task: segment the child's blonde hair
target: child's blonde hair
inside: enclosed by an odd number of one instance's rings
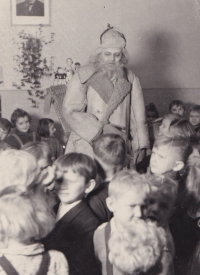
[[[118,172],[113,178],[109,184],[108,192],[110,197],[115,197],[116,199],[120,197],[120,196],[128,191],[133,188],[138,189],[139,192],[144,192],[144,194],[148,195],[150,190],[148,183],[144,176],[140,174],[135,171],[125,170]]]
[[[165,232],[162,228],[158,228],[155,223],[151,222],[147,222],[141,219],[134,219],[134,222],[129,224],[125,231],[114,231],[111,235],[109,242],[109,250],[110,248],[109,258],[112,264],[116,266],[123,274],[132,275],[140,274],[149,270],[159,263],[163,253],[164,248],[166,244]]]
[[[36,159],[38,161],[42,159],[45,159],[49,161],[49,162],[53,162],[52,161],[51,151],[49,146],[46,142],[42,141],[37,141],[33,142],[29,142],[22,146],[21,150],[25,151],[34,156]]]
[[[24,187],[25,188],[38,181],[40,174],[40,170],[37,163],[35,158],[28,153],[23,151],[13,149],[9,149],[0,153],[0,190],[7,187],[11,185],[19,185]]]
[[[46,236],[53,228],[55,221],[50,209],[46,203],[46,202],[41,199],[43,198],[38,196],[36,197],[20,190],[19,190],[17,186],[11,186],[4,189],[0,192],[0,238],[2,242],[6,241],[7,239],[11,239],[23,243],[28,244],[32,242],[37,241],[42,238]]]

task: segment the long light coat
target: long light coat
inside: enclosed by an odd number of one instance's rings
[[[148,131],[145,116],[145,110],[142,90],[138,80],[130,70],[127,70],[127,79],[121,78],[113,83],[103,76],[99,75],[92,66],[88,65],[80,68],[79,73],[74,75],[69,84],[63,104],[63,114],[72,131],[69,138],[66,148],[66,153],[73,152],[78,152],[87,154],[93,157],[92,149],[90,144],[93,139],[103,132],[104,125],[111,124],[118,127],[124,128],[128,127],[126,121],[129,120],[132,151],[133,153],[139,149],[148,148],[149,146],[149,142]],[[129,118],[127,119],[127,107],[129,111]]]

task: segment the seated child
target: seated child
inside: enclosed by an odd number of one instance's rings
[[[183,117],[186,112],[186,107],[184,103],[185,102],[183,102],[180,100],[173,100],[169,105],[169,112],[172,114],[177,114]]]
[[[175,204],[177,196],[178,186],[176,182],[166,177],[154,175],[148,180],[151,189],[148,206],[147,217],[149,219],[156,222],[160,226],[165,230],[166,234],[167,242],[165,251],[162,258],[163,270],[161,274],[174,274],[173,269],[173,260],[175,253],[174,242],[168,225],[169,219],[174,211]]]
[[[197,134],[198,139],[200,139],[200,105],[195,105],[190,109],[189,116],[189,120],[190,122],[193,126],[195,130],[195,131]]]
[[[150,148],[154,147],[153,146],[154,140],[155,138],[153,132],[153,128],[152,124],[155,120],[159,118],[159,115],[156,107],[154,103],[149,103],[149,104],[145,106],[146,113],[146,117],[147,121],[149,134],[150,142]]]
[[[55,160],[62,155],[63,155],[63,148],[59,140],[55,137],[54,136],[55,131],[56,133],[56,129],[54,125],[54,121],[52,119],[48,118],[42,118],[44,119],[40,119],[38,123],[37,132],[38,135],[40,140],[48,143],[51,150],[51,154],[54,159]]]
[[[0,151],[3,151],[11,147],[5,142],[6,137],[9,135],[11,128],[11,124],[9,120],[5,118],[0,118]]]
[[[170,124],[169,132],[168,135],[172,137],[181,137],[185,138],[192,144],[197,144],[199,143],[198,138],[193,126],[189,121],[185,119],[180,119],[182,120],[174,121]]]
[[[161,136],[155,140],[154,146],[152,150],[152,154],[150,160],[150,169],[151,173],[159,175],[164,175],[173,179],[178,179],[178,172],[180,173],[181,171],[184,167],[187,162],[188,157],[192,152],[192,148],[189,142],[185,139],[180,137],[181,138],[175,138],[163,136]]]
[[[25,192],[16,186],[13,185],[0,191],[0,226],[1,230],[0,235],[0,240],[5,246],[1,247],[0,266],[0,275],[11,274],[30,274],[35,275],[39,274],[54,275],[54,274],[65,275],[69,274],[67,261],[62,253],[53,250],[46,252],[43,245],[38,241],[47,235],[54,226],[54,219],[49,210],[44,204],[37,199],[37,203],[41,206],[36,208],[36,202],[32,197],[31,193]]]
[[[106,204],[106,199],[108,196],[108,187],[109,183],[112,179],[116,172],[121,171],[125,165],[126,167],[127,158],[126,149],[126,145],[124,140],[121,136],[114,134],[103,134],[98,137],[93,143],[94,158],[97,164],[97,171],[99,175],[103,181],[96,189],[89,193],[86,199],[90,207],[101,223],[109,221],[113,217],[112,212],[108,208]]]
[[[84,197],[95,187],[96,169],[94,162],[89,156],[78,153],[69,153],[58,158],[55,163],[57,171],[57,181],[56,185],[58,197],[61,201],[57,212],[57,221],[55,227],[52,231],[43,241],[46,249],[62,251],[68,261],[69,265],[70,275],[79,275],[100,274],[95,259],[93,243],[93,236],[94,232],[98,226],[99,222],[85,202]]]
[[[113,212],[114,217],[107,223],[102,224],[95,232],[94,237],[94,245],[96,257],[100,263],[102,271],[102,275],[112,274],[108,271],[113,269],[113,274],[116,274],[115,266],[110,266],[110,262],[108,260],[109,253],[108,246],[108,241],[110,234],[116,231],[124,231],[124,228],[131,222],[133,222],[138,219],[142,219],[144,217],[147,206],[147,199],[149,195],[150,189],[148,184],[143,175],[139,174],[135,171],[126,170],[118,172],[113,178],[109,184],[108,192],[109,196],[106,200],[107,205],[110,211]]]
[[[162,266],[160,262],[163,254],[164,249],[166,245],[165,233],[163,229],[150,221],[145,221],[141,219],[135,219],[133,222],[125,226],[123,231],[116,231],[112,232],[108,242],[109,250],[109,258],[110,262],[114,265],[118,272],[120,272],[116,274],[124,274],[131,275],[135,274],[142,275],[142,274],[149,275],[161,274]]]
[[[32,141],[36,141],[36,133],[30,129],[31,116],[25,111],[21,109],[18,108],[12,113],[11,118],[12,127],[14,127],[15,128],[13,132],[7,137],[5,141],[7,142],[10,147],[15,149],[19,149],[26,143]]]

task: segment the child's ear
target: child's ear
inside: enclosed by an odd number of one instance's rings
[[[180,171],[184,166],[184,165],[183,161],[176,161],[174,167],[173,166],[173,171]]]
[[[107,197],[106,199],[106,203],[109,210],[112,212],[114,211],[114,206],[113,199],[111,197]]]
[[[95,188],[96,184],[95,180],[93,179],[92,179],[86,184],[87,188],[85,190],[85,194],[88,194],[89,193]]]

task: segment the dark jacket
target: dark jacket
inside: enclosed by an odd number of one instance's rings
[[[18,149],[19,150],[22,146],[23,145],[29,142],[32,142],[38,140],[38,138],[35,132],[29,129],[26,133],[20,131],[16,129],[5,139],[5,141],[10,147],[14,149]]]
[[[65,256],[68,262],[69,266],[69,275],[97,275],[101,274],[97,265],[94,253],[93,238],[94,232],[98,226],[99,222],[90,209],[87,205],[85,201],[83,200],[67,212],[56,224],[54,229],[49,234],[42,242],[47,250],[57,250],[62,252]]]
[[[17,16],[44,16],[44,3],[40,2],[41,1],[36,0],[32,7],[30,11],[29,10],[28,6],[27,1],[25,1],[21,3],[17,4],[16,8]]]

